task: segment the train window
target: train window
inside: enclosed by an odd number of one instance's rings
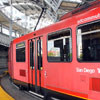
[[[95,22],[93,23],[89,23],[89,24],[78,27],[77,32],[77,48],[78,54],[77,52],[78,61],[92,62],[95,61],[93,62],[100,61],[100,22]]]
[[[38,47],[37,51],[38,59],[37,57],[38,61],[38,69],[41,70],[42,70],[43,65],[42,64],[42,40],[40,38],[37,42],[37,47]]]
[[[71,31],[69,29],[66,29],[56,32],[53,34],[48,35],[48,61],[53,62],[71,62],[72,60],[72,42]]]
[[[33,70],[34,68],[34,42],[32,40],[30,43],[30,66]]]
[[[16,44],[16,62],[25,62],[25,42],[21,42],[21,43]]]

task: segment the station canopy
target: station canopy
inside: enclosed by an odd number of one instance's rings
[[[94,1],[95,0],[3,0],[3,4],[6,5],[10,5],[11,7],[11,5],[15,8],[21,12],[25,14],[25,16],[32,16],[30,17],[34,20],[38,19],[42,11],[44,10],[43,14],[42,15],[42,19],[47,21],[48,20],[52,20],[54,22],[59,21],[60,17],[69,12],[79,7],[84,4]],[[35,23],[36,25],[36,22]]]
[[[94,0],[12,0],[12,4],[15,8],[24,13],[28,16],[30,15],[34,18],[32,19],[38,18],[39,15],[43,7],[44,9],[45,7],[45,13],[48,15],[46,16],[45,15],[44,13],[44,18],[47,17],[48,16],[49,17],[54,21],[60,20],[59,19],[60,17],[65,14],[77,8],[86,3],[88,3]]]

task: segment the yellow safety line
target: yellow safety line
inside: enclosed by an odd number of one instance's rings
[[[10,96],[10,95],[6,93],[6,90],[5,92],[1,86],[0,87],[0,100],[16,100]],[[8,72],[9,71],[4,71],[4,72],[1,76],[0,74],[0,78],[4,77]]]
[[[16,100],[13,98],[4,91],[0,85],[0,100]]]

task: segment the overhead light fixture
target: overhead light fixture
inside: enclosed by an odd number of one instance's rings
[[[60,6],[63,7],[75,7],[79,4],[77,3],[71,2],[67,2],[63,1]]]
[[[10,6],[10,4],[6,2],[3,2],[3,5],[8,6]]]

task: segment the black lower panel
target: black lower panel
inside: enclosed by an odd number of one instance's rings
[[[44,88],[42,88],[38,86],[37,88],[38,90],[38,94],[44,95],[47,99],[45,100],[50,100],[50,98],[55,97],[53,98],[57,98],[61,100],[86,100],[84,99],[79,98],[72,96],[71,96],[64,94],[54,91]],[[13,81],[15,84],[20,86],[21,84],[24,88],[28,88],[27,89],[35,92],[35,85],[25,83],[17,80],[13,80]],[[51,98],[51,100],[52,100],[52,99]]]
[[[19,91],[13,84],[12,86],[12,82],[9,80],[9,76],[7,74],[6,76],[1,78],[0,83],[2,84],[0,84],[3,89],[12,97],[15,99],[13,100],[40,100],[40,99],[33,95],[34,96],[32,96],[28,94],[24,91]],[[0,98],[0,100],[4,99],[2,98]],[[11,100],[10,98],[9,100]]]

